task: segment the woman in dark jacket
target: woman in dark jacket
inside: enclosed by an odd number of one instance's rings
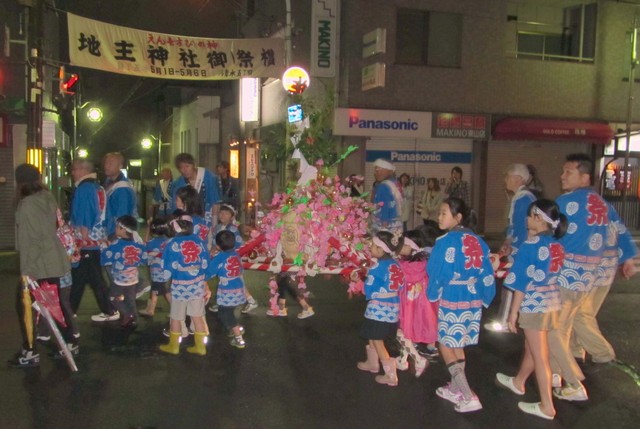
[[[56,233],[57,227],[57,203],[49,191],[45,189],[40,180],[40,174],[35,166],[27,164],[22,164],[16,168],[15,173],[17,196],[16,222],[17,230],[17,246],[20,262],[20,272],[22,276],[29,276],[40,284],[47,282],[56,285],[60,293],[60,279],[70,272],[71,266],[67,254]],[[18,308],[24,340],[23,348],[11,363],[17,367],[26,367],[39,365],[39,356],[35,348],[33,322],[30,316],[30,297],[25,285],[21,285]],[[60,298],[62,303],[69,302],[69,287],[61,292]],[[70,328],[67,342],[71,343],[75,340]],[[70,348],[72,352],[77,353],[77,346],[73,344]]]

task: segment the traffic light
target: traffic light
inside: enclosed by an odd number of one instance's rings
[[[59,71],[59,91],[61,95],[67,94],[71,95],[75,94],[77,85],[79,81],[79,76],[76,74],[67,74],[64,66],[60,66]]]

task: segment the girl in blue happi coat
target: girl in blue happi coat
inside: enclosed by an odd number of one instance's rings
[[[525,394],[525,382],[534,371],[542,402],[533,403],[519,402],[518,406],[523,412],[550,420],[556,415],[552,399],[552,376],[549,359],[548,332],[557,327],[557,314],[560,307],[560,298],[557,279],[564,260],[564,248],[557,240],[563,236],[567,229],[567,220],[553,201],[542,199],[536,201],[529,206],[527,221],[529,237],[521,246],[514,258],[514,263],[504,283],[505,287],[514,290],[514,295],[508,319],[508,327],[511,332],[517,333],[516,321],[524,331],[525,339],[525,348],[523,358],[517,375],[513,378],[501,373],[496,373],[496,384],[520,396]]]
[[[151,290],[149,300],[145,309],[139,311],[140,315],[149,317],[153,317],[159,296],[164,296],[169,305],[171,301],[171,295],[167,287],[168,280],[165,273],[162,263],[163,252],[168,240],[168,219],[164,217],[158,217],[149,221],[146,239],[146,248],[148,256],[148,263],[151,280]],[[149,239],[149,235],[153,235],[153,238]]]
[[[490,251],[486,243],[467,227],[470,217],[470,210],[462,199],[450,197],[441,204],[438,220],[440,229],[448,231],[445,235],[438,238],[427,265],[429,284],[427,295],[430,301],[439,302],[438,319],[438,337],[440,352],[451,375],[451,383],[436,390],[437,395],[456,404],[455,408],[456,412],[467,412],[479,410],[482,406],[477,396],[470,388],[465,373],[465,358],[464,347],[478,344],[482,307],[488,307],[495,295],[495,279],[489,256]]]
[[[367,278],[364,285],[364,291],[367,302],[364,322],[361,329],[360,335],[369,341],[366,347],[367,360],[356,365],[360,370],[378,373],[382,362],[385,374],[376,376],[376,382],[392,386],[397,386],[398,382],[395,359],[391,358],[384,344],[385,338],[394,338],[398,326],[400,306],[399,290],[404,286],[404,274],[400,265],[394,258],[398,251],[402,248],[403,242],[401,235],[392,233],[388,231],[378,231],[372,240],[371,253],[374,259],[374,263],[367,273]]]
[[[234,237],[234,247],[237,251],[244,243],[244,241],[236,220],[236,211],[231,205],[225,204],[221,204],[219,212],[219,221],[215,228],[215,236],[222,231],[229,231],[233,233]],[[244,291],[246,299],[246,304],[242,307],[241,312],[245,315],[258,307],[258,303],[245,286]],[[217,303],[209,307],[211,311],[215,312],[217,309]]]
[[[194,346],[187,348],[187,352],[203,356],[206,355],[206,340],[208,328],[206,324],[204,306],[212,294],[207,284],[210,259],[205,243],[193,233],[194,226],[191,218],[185,215],[170,222],[169,234],[172,238],[165,247],[163,254],[163,264],[167,277],[171,277],[170,337],[169,335],[169,343],[160,347],[161,351],[175,355],[179,354],[179,347],[182,325],[187,315],[192,318],[195,330],[194,335]]]
[[[244,291],[245,285],[243,277],[243,269],[240,257],[234,248],[235,238],[233,232],[225,230],[216,234],[215,239],[216,246],[219,251],[213,258],[210,265],[210,276],[220,278],[216,294],[216,302],[218,306],[218,316],[231,340],[230,344],[237,348],[244,348],[246,344],[243,338],[244,328],[238,323],[234,313],[236,307],[247,303]]]

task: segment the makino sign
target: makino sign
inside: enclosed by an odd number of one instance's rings
[[[336,73],[337,51],[337,33],[339,30],[339,21],[338,4],[337,0],[313,0],[312,5],[311,53],[311,75],[315,77],[335,77]]]
[[[229,80],[247,77],[268,77],[279,78],[284,70],[284,40],[280,38],[250,39],[216,39],[181,36],[152,32],[113,25],[67,13],[68,20],[69,52],[71,65],[130,75],[171,79],[198,80]]]

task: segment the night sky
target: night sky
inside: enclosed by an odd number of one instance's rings
[[[167,88],[186,84],[179,81],[136,77],[97,71],[92,69],[80,68],[70,71],[78,73],[81,78],[82,102],[90,101],[103,108],[105,116],[101,124],[78,123],[78,142],[91,142],[89,147],[92,159],[97,160],[107,151],[123,150],[127,158],[139,157],[137,153],[140,139],[145,135],[158,132],[159,123],[167,106],[164,94]],[[220,38],[236,38],[238,21],[236,17],[240,1],[230,0],[59,0],[54,4],[60,9],[85,17],[127,27],[178,35]],[[197,84],[209,88],[220,84],[215,82]],[[80,122],[85,119],[79,115]],[[66,33],[66,25],[62,32]]]

